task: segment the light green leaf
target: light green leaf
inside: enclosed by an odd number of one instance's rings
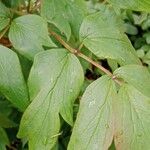
[[[117,92],[115,86],[114,82],[107,76],[104,76],[95,81],[90,85],[88,87],[82,97],[78,115],[75,124],[71,138],[68,148],[68,150],[104,150],[108,149],[112,142],[113,138],[113,102],[116,97]]]
[[[118,68],[118,64],[115,60],[109,59],[107,60],[109,67],[110,65],[111,70],[114,71]]]
[[[97,56],[101,58],[105,58],[114,59],[118,61],[121,65],[130,64],[139,64],[140,62],[137,56],[135,51],[126,35],[124,34],[123,29],[123,25],[119,18],[116,15],[112,8],[102,7],[101,11],[90,15],[85,18],[81,26],[80,31],[80,39],[87,48]]]
[[[73,124],[73,104],[78,95],[83,82],[83,71],[81,66],[78,60],[74,55],[69,53],[64,49],[50,49],[52,50],[39,53],[35,58],[33,66],[30,73],[28,85],[30,91],[30,95],[32,102],[27,109],[24,114],[21,123],[20,129],[18,135],[20,137],[27,137],[29,140],[29,146],[30,150],[36,149],[37,150],[50,150],[54,146],[59,135],[60,125],[59,113],[63,117],[65,121],[71,125]]]
[[[5,47],[0,45],[0,90],[3,95],[13,104],[22,111],[24,111],[28,105],[29,104],[27,86],[26,88],[26,83],[25,83],[21,69],[20,63],[16,53],[9,49]]]
[[[150,1],[148,0],[109,0],[112,4],[121,7],[119,8],[129,9],[137,11],[143,11],[150,12]]]
[[[0,127],[7,128],[11,128],[17,126],[17,124],[12,121],[6,116],[4,114],[0,113]]]
[[[0,150],[6,150],[6,145],[9,144],[9,140],[6,133],[4,129],[0,127]]]
[[[147,69],[148,68],[138,65],[128,65],[121,67],[117,69],[114,73],[115,76],[121,78],[122,78],[127,82],[132,85],[141,92],[146,95],[150,97],[150,74]]]
[[[64,33],[68,40],[69,40],[69,39],[71,35],[71,28],[67,19],[66,16],[65,12],[66,2],[65,0],[44,0],[43,2],[42,0],[41,11],[41,16],[46,18],[49,23],[53,23],[62,33]]]
[[[76,4],[75,2],[77,1],[75,0],[74,2],[70,0],[66,0],[66,13],[67,19],[71,27],[71,30],[73,34],[74,34],[77,39],[79,38],[79,33],[80,27],[82,23],[83,19],[85,15],[84,11],[77,5]],[[80,2],[76,3],[78,4]],[[82,7],[82,4],[81,5]]]
[[[127,34],[133,35],[137,35],[138,33],[138,31],[137,27],[129,23],[124,23],[125,31]]]
[[[11,18],[11,14],[8,8],[6,8],[4,4],[0,1],[0,31],[4,29],[7,25],[9,25]]]
[[[145,37],[147,44],[150,44],[150,32],[148,32],[144,34],[143,37]]]
[[[46,21],[41,18],[40,16],[34,15],[24,15],[13,20],[13,21],[10,28],[9,34],[9,38],[13,45],[16,50],[18,50],[19,53],[29,58],[29,59],[33,59],[34,55],[39,52],[44,50],[45,49],[41,46],[56,47],[56,46],[51,40],[48,34],[48,30]]]
[[[70,0],[45,0],[42,2],[41,9],[41,15],[46,18],[48,22],[53,24],[63,33],[64,33],[67,38],[67,40],[69,40],[71,35],[71,30],[76,37],[77,39],[78,37],[79,29],[82,22],[84,16],[84,12],[78,5],[79,2],[75,2]],[[83,3],[82,4],[83,6]]]
[[[114,137],[115,141],[116,149],[123,150],[149,150],[150,146],[149,141],[150,143],[150,98],[146,97],[132,86],[128,85],[124,85],[120,90],[118,95],[119,97],[115,104],[116,115],[115,120],[115,133]]]

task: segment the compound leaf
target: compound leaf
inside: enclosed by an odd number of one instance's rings
[[[27,87],[25,82],[24,79],[21,68],[19,60],[17,54],[11,50],[5,47],[0,45],[0,90],[3,95],[13,104],[22,111],[24,111],[28,105],[29,103]]]
[[[73,104],[79,93],[81,86],[83,82],[83,71],[81,66],[78,60],[74,55],[69,53],[64,49],[50,49],[52,50],[39,53],[35,58],[33,66],[30,73],[28,85],[29,85],[30,95],[32,102],[27,109],[24,114],[21,123],[20,129],[18,135],[20,137],[27,137],[29,140],[29,148],[32,150],[34,149],[39,150],[48,150],[52,148],[56,143],[59,133],[60,125],[59,112],[65,121],[71,125],[73,124]]]
[[[122,67],[121,67],[117,69],[114,73],[115,76],[123,79],[127,82],[132,85],[145,95],[150,97],[150,74],[147,68],[139,65],[127,65]]]
[[[135,51],[126,35],[125,34],[124,35],[122,22],[120,20],[116,15],[112,8],[102,7],[102,9],[98,12],[90,15],[85,18],[81,26],[80,31],[80,39],[87,48],[97,56],[101,58],[105,58],[114,59],[118,61],[121,65],[130,64],[139,64],[140,62],[135,52]]]
[[[39,52],[44,50],[45,49],[41,46],[54,47],[56,47],[57,46],[53,43],[48,34],[48,30],[46,21],[39,16],[37,15],[24,15],[13,20],[10,29],[9,34],[9,38],[13,45],[16,50],[18,50],[19,53],[25,56],[30,59],[33,59],[35,54]]]
[[[78,115],[75,124],[71,138],[68,148],[68,150],[90,150],[92,149],[97,150],[101,150],[108,149],[112,142],[113,138],[113,102],[115,98],[116,100],[116,94],[117,94],[114,82],[107,76],[103,76],[89,85],[82,97]]]

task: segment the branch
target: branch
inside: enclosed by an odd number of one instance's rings
[[[122,82],[115,77],[111,72],[102,66],[98,63],[93,60],[82,53],[78,50],[73,48],[62,39],[61,36],[60,36],[56,33],[52,31],[49,29],[49,33],[58,41],[68,50],[72,53],[84,59],[93,65],[98,68],[109,76],[117,83],[120,85],[122,85]]]

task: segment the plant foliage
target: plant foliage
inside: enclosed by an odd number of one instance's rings
[[[150,47],[150,0],[144,0],[59,0],[17,0],[11,1],[0,0],[0,5],[0,113],[0,150],[85,150],[150,150]]]

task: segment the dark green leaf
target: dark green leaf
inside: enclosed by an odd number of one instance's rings
[[[7,25],[9,25],[11,18],[11,14],[8,8],[6,8],[4,4],[1,2],[0,3],[0,31],[4,29]]]
[[[14,7],[12,8],[19,6],[19,4],[23,1],[25,0],[2,0],[3,3],[8,7]]]
[[[6,133],[4,129],[0,127],[0,150],[6,150],[6,145],[9,144],[9,140]]]
[[[11,128],[16,126],[16,123],[15,123],[9,119],[9,118],[4,115],[5,114],[0,113],[0,127],[7,128]]]

